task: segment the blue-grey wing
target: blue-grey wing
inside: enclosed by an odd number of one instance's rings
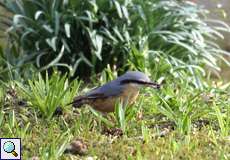
[[[112,81],[100,87],[96,88],[92,90],[88,93],[86,95],[87,97],[92,98],[100,98],[98,97],[104,98],[114,96],[120,95],[122,92],[123,86],[122,86],[116,81]]]

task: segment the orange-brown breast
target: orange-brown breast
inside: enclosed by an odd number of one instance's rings
[[[102,112],[113,112],[115,108],[115,105],[118,100],[120,100],[124,103],[127,103],[128,100],[128,104],[133,104],[131,103],[135,102],[135,101],[139,94],[139,88],[137,86],[130,84],[128,86],[127,84],[123,92],[119,95],[111,97],[105,98],[100,98],[92,101],[89,105],[90,105],[95,109]]]

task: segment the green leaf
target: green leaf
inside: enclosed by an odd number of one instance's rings
[[[99,35],[96,35],[94,43],[96,50],[94,52],[99,60],[102,60],[101,54],[103,43],[103,37]]]
[[[70,38],[71,37],[70,32],[70,24],[69,23],[65,23],[65,32],[67,37]]]
[[[37,10],[34,16],[34,19],[37,20],[38,20],[41,15],[45,13],[44,12],[40,10],[38,12]]]
[[[114,3],[117,11],[117,13],[121,19],[123,17],[121,8],[120,4],[117,0],[113,0]]]
[[[59,53],[56,58],[52,60],[49,64],[41,68],[41,70],[45,70],[53,66],[60,61],[60,60],[64,54],[65,47],[63,46],[65,45],[63,45]]]
[[[57,50],[56,45],[57,37],[53,37],[52,39],[48,38],[47,37],[46,42],[53,50],[54,51],[56,52]]]

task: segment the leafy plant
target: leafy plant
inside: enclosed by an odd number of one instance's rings
[[[90,108],[91,112],[97,117],[97,119],[106,124],[107,126],[112,127],[114,126],[114,123],[110,122],[111,121],[104,117],[103,116],[102,114],[98,112],[93,109]]]
[[[120,102],[116,104],[115,107],[115,115],[117,123],[119,128],[121,128],[123,132],[125,132],[126,124],[126,120],[125,116],[126,106],[128,105],[123,104]]]
[[[124,14],[127,14],[127,9],[125,5],[121,5],[118,1],[93,1],[89,0],[85,1],[73,1],[55,0],[47,1],[39,0],[33,1],[22,0],[18,1],[3,1],[1,5],[14,14],[12,27],[9,31],[10,40],[15,40],[23,49],[23,54],[27,60],[32,60],[36,61],[36,65],[42,70],[54,66],[67,67],[72,75],[77,70],[84,75],[92,69],[95,71],[100,70],[107,66],[108,63],[115,63],[114,58],[123,57],[127,57],[128,49],[127,43],[130,41],[129,34],[127,30],[128,23]],[[125,62],[119,61],[117,62],[121,64]],[[121,13],[121,6],[124,11]],[[122,35],[126,35],[126,37],[122,37]]]
[[[79,88],[80,84],[77,80],[73,81],[70,85],[69,83],[66,77],[67,76],[60,77],[60,75],[56,73],[52,75],[49,80],[48,74],[46,74],[46,76],[45,81],[39,73],[38,80],[29,80],[29,88],[25,87],[20,83],[17,83],[21,90],[25,93],[32,105],[34,107],[38,108],[42,115],[48,119],[50,119],[53,115],[57,108],[57,107],[64,106],[72,100]]]
[[[166,117],[177,126],[177,129],[183,134],[190,134],[192,126],[192,123],[199,119],[199,118],[204,117],[210,112],[210,110],[205,103],[200,100],[201,94],[203,92],[197,91],[195,91],[195,89],[190,89],[188,88],[189,86],[187,81],[187,84],[180,84],[184,87],[179,91],[173,91],[172,86],[170,87],[166,87],[163,91],[163,93],[161,93],[157,94],[158,100],[161,102],[158,105],[157,110]],[[194,95],[193,90],[195,93]]]
[[[70,137],[69,132],[67,132],[63,133],[64,134],[57,136],[59,137],[53,137],[52,141],[49,146],[44,146],[40,151],[39,149],[41,156],[41,158],[44,159],[59,159],[64,152],[67,146],[69,141],[70,141],[71,135]],[[48,133],[50,137],[54,134],[50,131],[48,132],[50,133]],[[58,142],[58,146],[57,144]]]
[[[220,70],[216,61],[220,59],[229,64],[224,55],[229,56],[229,53],[222,50],[214,41],[218,38],[223,38],[223,36],[219,31],[229,32],[230,28],[223,22],[206,18],[207,11],[199,6],[191,2],[172,0],[168,1],[152,0],[118,0],[107,1],[101,0],[89,0],[81,1],[71,0],[67,1],[63,0],[31,0],[9,1],[3,0],[1,5],[13,14],[12,24],[8,31],[9,41],[12,46],[20,46],[22,52],[18,53],[18,56],[23,59],[23,63],[32,61],[42,70],[55,66],[67,68],[72,75],[77,72],[78,75],[88,75],[91,73],[102,71],[109,64],[122,70],[130,68],[144,69],[142,67],[152,67],[158,63],[158,60],[164,60],[170,67],[171,74],[182,79],[184,78],[185,73],[189,73],[190,81],[197,87],[201,87],[202,83],[199,77],[206,73],[202,67],[205,65]],[[136,56],[132,53],[133,47],[140,51],[140,56]],[[129,65],[126,64],[129,59]]]
[[[221,21],[207,18],[208,11],[193,3],[187,1],[181,2],[171,0],[169,1],[150,1],[146,2],[149,5],[143,5],[145,2],[138,1],[141,6],[141,12],[145,15],[143,21],[138,21],[136,25],[143,26],[142,29],[143,36],[139,40],[139,53],[135,48],[131,52],[133,56],[130,58],[130,62],[135,69],[147,70],[145,68],[151,68],[150,72],[152,72],[155,76],[159,70],[164,70],[163,74],[170,74],[177,78],[188,81],[198,88],[203,88],[203,83],[202,78],[206,73],[204,65],[219,71],[218,61],[222,60],[229,65],[229,61],[224,58],[230,56],[229,52],[222,50],[215,41],[219,38],[224,39],[223,32],[229,33],[230,29],[228,25]],[[168,67],[164,69],[159,68],[159,62],[160,64]]]
[[[220,108],[221,107],[215,104],[214,105],[214,109],[216,117],[217,121],[218,119],[218,124],[220,128],[221,135],[224,136],[228,136],[230,131],[230,126],[229,128],[230,122],[230,117],[229,119],[230,110],[228,106],[227,108],[227,104],[226,104],[223,102],[220,104],[226,107],[226,109],[224,110],[227,110],[222,112],[224,113],[221,112]]]

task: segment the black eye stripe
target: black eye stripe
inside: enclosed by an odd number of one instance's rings
[[[125,79],[127,80],[123,80],[119,83],[122,85],[132,83],[140,84],[152,86],[153,87],[159,89],[161,85],[154,82],[148,82],[136,80],[130,79]]]
[[[134,83],[141,84],[148,84],[148,82],[141,81],[129,79],[125,79],[127,80],[123,80],[119,83],[122,84]]]

